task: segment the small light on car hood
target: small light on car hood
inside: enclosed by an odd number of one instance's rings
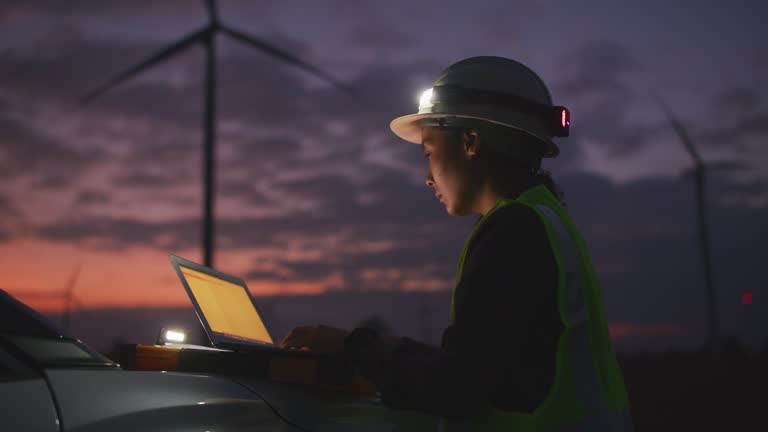
[[[166,342],[184,343],[185,339],[186,339],[185,334],[183,331],[175,330],[166,330],[165,334],[165,338]]]
[[[179,328],[162,328],[159,333],[156,341],[157,345],[161,345],[177,343],[184,343],[186,340],[186,332]]]

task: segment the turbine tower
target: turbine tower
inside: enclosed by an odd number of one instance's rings
[[[720,327],[717,300],[712,273],[712,263],[708,219],[705,197],[705,179],[706,167],[682,123],[677,119],[664,101],[656,94],[656,99],[676,133],[693,160],[695,166],[691,169],[694,178],[697,207],[697,220],[699,244],[704,273],[704,279],[707,296],[708,312],[708,343],[710,351],[716,358],[720,354]]]
[[[87,103],[108,90],[149,68],[178,54],[196,43],[201,43],[206,51],[206,64],[204,86],[205,99],[204,124],[203,181],[203,261],[207,267],[213,267],[214,237],[214,184],[216,123],[215,119],[216,105],[215,91],[216,73],[215,36],[219,32],[276,58],[306,71],[324,80],[341,89],[349,91],[351,88],[337,80],[327,73],[264,41],[229,27],[219,21],[216,0],[205,0],[209,21],[207,25],[183,37],[87,94],[81,101]]]

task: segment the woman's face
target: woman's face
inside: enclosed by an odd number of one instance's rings
[[[471,212],[476,185],[473,179],[471,161],[474,151],[466,146],[460,130],[430,127],[423,127],[422,132],[422,145],[425,155],[429,161],[429,168],[425,183],[434,190],[436,196],[445,207],[449,215],[460,216]]]

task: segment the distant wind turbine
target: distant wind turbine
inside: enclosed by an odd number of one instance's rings
[[[216,125],[215,120],[215,34],[219,32],[259,50],[271,56],[300,68],[319,77],[343,90],[350,91],[351,87],[337,80],[327,73],[264,41],[231,28],[220,22],[215,0],[205,0],[209,21],[206,26],[185,36],[87,94],[81,101],[87,103],[108,90],[147,69],[172,57],[194,44],[199,42],[206,48],[204,135],[203,182],[204,199],[203,204],[203,255],[205,266],[213,267],[214,236],[214,174]]]
[[[46,291],[32,290],[28,291],[20,290],[16,290],[12,291],[14,295],[26,301],[39,299],[43,300],[58,299],[63,299],[64,307],[61,318],[61,330],[64,335],[71,336],[70,329],[71,318],[73,309],[82,309],[83,305],[80,301],[74,294],[74,288],[80,272],[81,265],[77,265],[73,270],[62,291],[52,290]]]
[[[80,272],[80,268],[79,264],[73,271],[69,279],[65,288],[65,300],[66,304],[62,324],[63,330],[66,334],[70,335],[70,330],[71,312],[74,305],[75,307],[75,302],[73,294],[74,287]]]
[[[656,94],[655,98],[661,107],[670,123],[694,162],[694,166],[691,171],[695,182],[698,221],[699,244],[703,266],[705,286],[707,294],[708,314],[708,342],[711,353],[715,356],[719,356],[720,348],[720,327],[717,300],[712,273],[712,263],[707,210],[705,198],[705,180],[706,166],[694,145],[686,129],[673,113],[666,103]]]

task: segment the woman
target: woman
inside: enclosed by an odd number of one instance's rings
[[[445,329],[440,349],[406,338],[380,338],[372,329],[355,329],[352,333],[323,326],[295,328],[283,341],[283,347],[344,352],[350,362],[377,385],[384,403],[394,408],[417,410],[446,418],[446,430],[632,430],[622,375],[613,353],[600,297],[600,288],[582,238],[563,207],[562,196],[547,173],[540,171],[542,157],[556,157],[560,151],[551,138],[568,135],[570,117],[566,108],[554,106],[544,82],[531,70],[517,61],[496,57],[473,57],[448,66],[423,96],[417,113],[395,119],[390,126],[401,139],[420,144],[430,162],[426,182],[451,216],[482,215],[462,250],[450,312],[450,325]]]

